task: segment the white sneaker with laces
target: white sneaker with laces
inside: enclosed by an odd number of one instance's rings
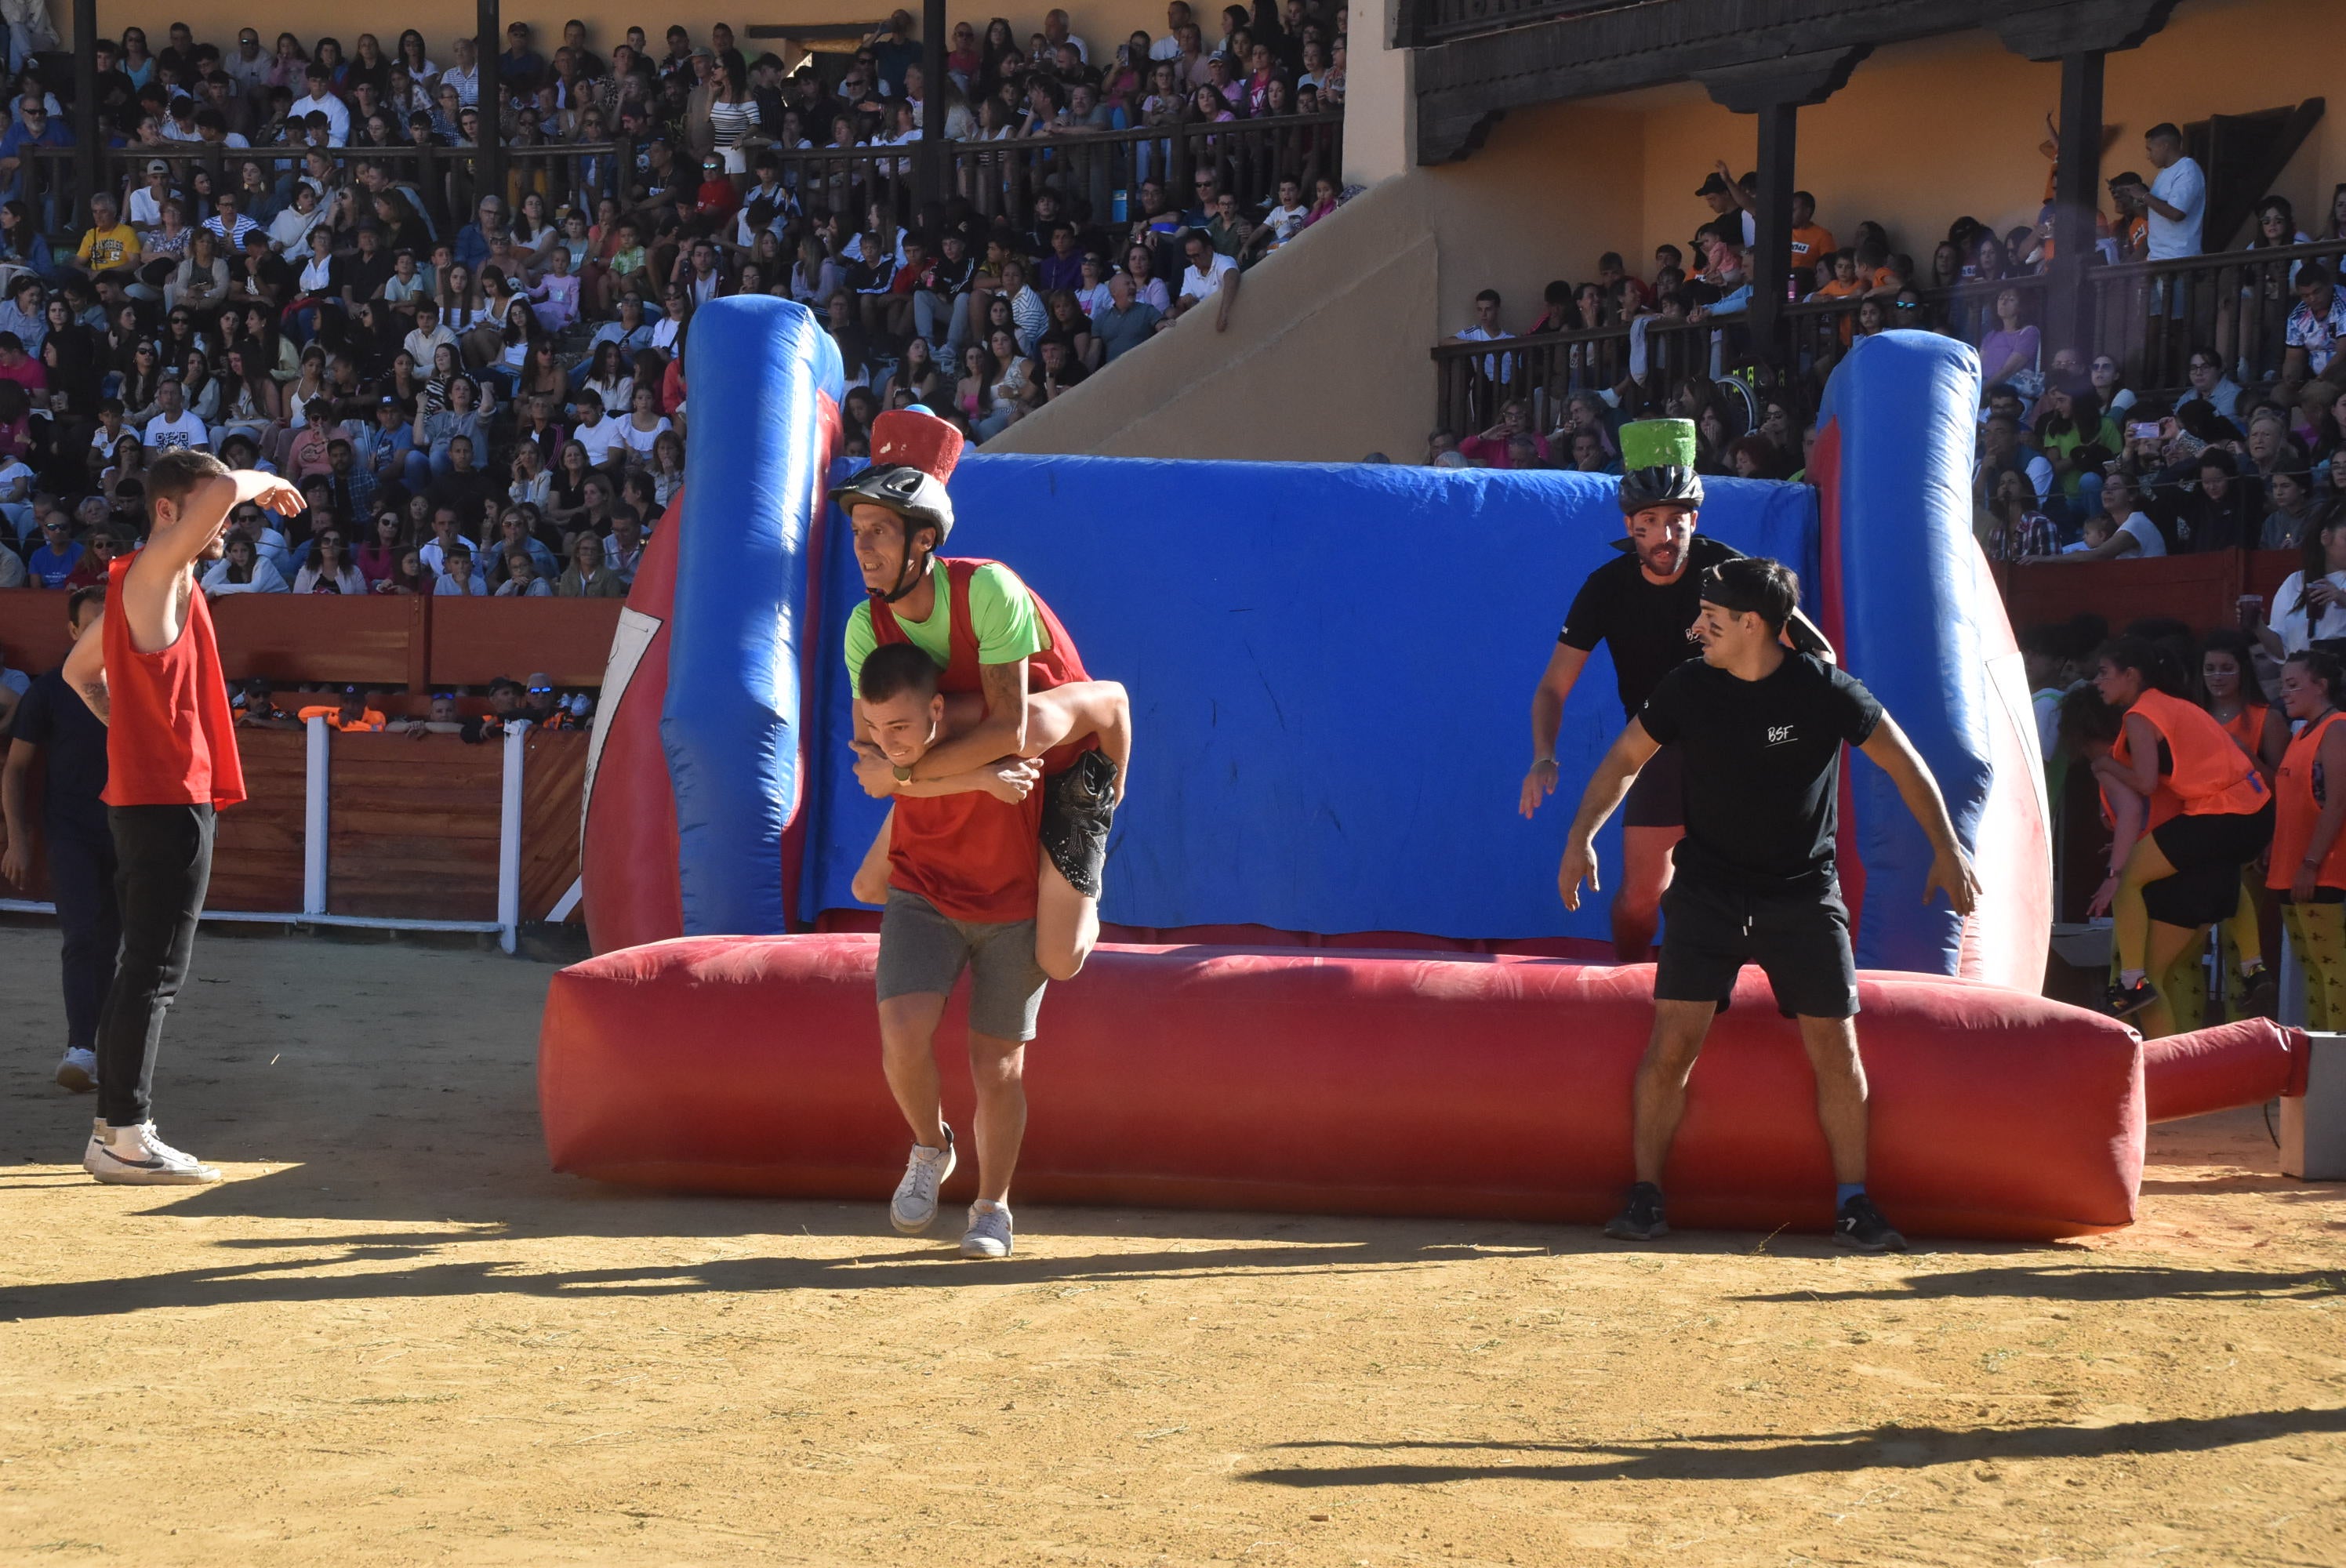
[[[97,1085],[97,1064],[94,1051],[87,1049],[68,1049],[65,1053],[56,1073],[56,1082],[62,1087],[77,1094],[93,1093]]]
[[[938,1194],[943,1182],[952,1175],[957,1163],[951,1127],[945,1127],[946,1144],[941,1150],[913,1144],[904,1174],[893,1194],[890,1207],[890,1218],[894,1228],[902,1234],[915,1235],[924,1232],[934,1223],[939,1208]]]
[[[1005,1206],[981,1199],[972,1205],[968,1212],[968,1226],[960,1247],[961,1257],[970,1258],[1002,1258],[1010,1255],[1014,1246],[1012,1212]]]
[[[96,1122],[83,1158],[84,1169],[102,1183],[127,1185],[208,1185],[220,1181],[221,1172],[160,1141],[151,1121],[131,1126],[112,1126],[101,1121]]]

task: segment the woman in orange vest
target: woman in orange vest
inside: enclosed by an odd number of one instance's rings
[[[2336,703],[2346,688],[2338,660],[2321,650],[2304,650],[2289,658],[2281,677],[2282,707],[2300,728],[2285,748],[2275,780],[2276,820],[2267,882],[2282,901],[2285,925],[2306,974],[2307,1026],[2327,1032],[2346,1023],[2346,725]]]
[[[2280,707],[2266,705],[2253,672],[2252,644],[2245,633],[2220,627],[2205,637],[2199,662],[2199,702],[2260,769],[2270,788],[2290,738],[2290,726]],[[2264,906],[2259,894],[2263,886],[2261,869],[2251,865],[2244,873],[2239,907],[2223,923],[2232,948],[2248,1012],[2270,1012],[2270,996],[2259,998],[2257,991],[2269,981],[2262,948]]]
[[[2150,803],[2151,828],[2129,853],[2112,904],[2119,973],[2107,996],[2113,1015],[2143,1014],[2141,1029],[2153,1037],[2173,1031],[2173,1017],[2146,972],[2167,970],[2191,944],[2200,929],[2231,915],[2239,907],[2241,868],[2262,853],[2273,835],[2273,798],[2259,771],[2216,719],[2185,696],[2183,677],[2173,658],[2147,639],[2123,637],[2106,646],[2097,655],[2095,684],[2106,702],[2126,713],[2111,759]]]

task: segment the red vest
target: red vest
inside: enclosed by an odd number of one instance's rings
[[[896,797],[891,840],[891,885],[919,894],[953,920],[1005,923],[1033,918],[1036,908],[1042,790],[1039,787],[1015,807],[980,790],[932,798]],[[993,564],[983,559],[940,559],[950,596],[949,659],[939,680],[942,692],[974,693],[982,690],[978,642],[970,610],[969,584],[977,568]],[[1043,690],[1090,678],[1070,637],[1044,600],[1028,590],[1049,645],[1026,659],[1029,690]],[[875,643],[882,645],[908,641],[890,606],[874,596],[870,604]],[[1046,773],[1061,771],[1097,741],[1088,738],[1056,748],[1043,759]]]
[[[207,603],[201,591],[191,592],[182,633],[172,646],[156,653],[140,653],[132,644],[124,587],[132,558],[125,555],[111,565],[107,607],[101,632],[110,709],[107,747],[109,776],[102,799],[110,806],[209,804],[221,809],[246,799],[233,720]]]

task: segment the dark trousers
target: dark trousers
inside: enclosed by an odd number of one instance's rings
[[[94,1050],[102,1006],[114,980],[122,933],[116,887],[117,857],[113,840],[106,824],[88,825],[52,820],[46,823],[49,871],[53,899],[62,933],[62,975],[69,1050]]]
[[[152,1075],[166,1016],[186,978],[212,860],[215,813],[210,805],[110,807],[108,814],[117,863],[116,887],[122,936],[119,959],[99,1020],[97,1042],[99,1115],[111,1125],[132,1125],[148,1120]]]

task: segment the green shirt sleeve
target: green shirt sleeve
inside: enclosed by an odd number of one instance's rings
[[[844,654],[850,678],[851,699],[860,692],[860,675],[864,663],[877,645],[868,600],[853,607],[844,633]]]
[[[1018,661],[1046,648],[1046,637],[1031,593],[1011,568],[995,562],[976,569],[970,583],[969,600],[973,629],[978,641],[980,665],[1003,665]]]

